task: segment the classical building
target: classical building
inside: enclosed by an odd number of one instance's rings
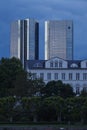
[[[74,93],[75,91],[78,95],[80,91],[81,92],[82,88],[83,89],[87,91],[87,60],[65,60],[57,57],[53,57],[55,58],[52,58],[48,60],[31,60],[27,61],[27,67],[26,65],[27,69],[26,67],[28,73],[32,73],[32,79],[38,78],[42,78],[45,83],[46,83],[52,80],[62,80],[63,82],[64,83],[69,84],[73,87]]]
[[[66,60],[72,60],[73,58],[73,24],[72,20],[51,20],[49,21],[45,21],[45,60],[48,60],[49,59],[57,56]]]
[[[20,59],[22,63],[24,68],[25,68],[26,59],[27,60],[38,60],[39,56],[39,26],[38,22],[33,19],[26,19],[22,20],[18,20],[12,23],[11,26],[11,38],[10,51],[10,55],[11,57],[15,57]]]

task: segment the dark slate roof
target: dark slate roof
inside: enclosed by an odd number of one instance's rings
[[[27,68],[32,69],[37,69],[35,68],[40,69],[44,69],[45,67],[45,62],[48,60],[27,60],[26,63],[26,69],[29,69]],[[72,64],[76,64],[78,67],[78,69],[81,68],[81,61],[84,61],[82,60],[64,60],[68,62],[68,68],[73,68],[71,66]],[[77,67],[76,66],[76,68],[77,68]]]
[[[34,68],[32,69],[37,68],[37,64],[38,66],[38,68],[45,68],[45,61],[47,60],[28,60],[26,63],[26,67],[30,69]]]
[[[68,68],[72,68],[70,66],[73,64],[79,65],[78,66],[79,69],[81,66],[81,61],[83,60],[66,60],[68,63]]]

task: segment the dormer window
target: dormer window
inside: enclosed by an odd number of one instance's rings
[[[58,68],[58,61],[55,61],[55,67]]]
[[[51,60],[50,65],[51,69],[53,66],[53,62]]]
[[[38,68],[42,68],[44,66],[40,63],[36,63],[32,66]]]
[[[59,68],[62,68],[62,61],[59,61]]]
[[[70,67],[73,68],[78,68],[78,65],[76,63],[72,63]]]

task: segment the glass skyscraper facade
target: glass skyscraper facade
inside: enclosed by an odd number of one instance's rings
[[[73,58],[73,24],[72,20],[53,20],[49,21],[45,21],[45,60],[47,60],[51,58],[56,57],[62,58],[68,60],[72,60]]]
[[[11,26],[11,37],[10,52],[11,57],[15,57],[20,59],[22,63],[24,68],[25,68],[26,62],[26,60],[38,60],[39,58],[39,23],[33,19],[27,19],[23,20],[18,20],[12,23]]]

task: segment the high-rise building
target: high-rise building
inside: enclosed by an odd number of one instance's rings
[[[56,57],[62,58],[68,60],[72,60],[73,58],[73,24],[72,20],[53,20],[49,21],[45,21],[45,60],[47,60],[51,58]]]
[[[11,26],[11,38],[10,53],[11,57],[15,57],[20,59],[22,63],[24,68],[25,68],[26,62],[26,60],[35,60],[39,59],[39,26],[38,22],[37,22],[33,19],[26,19],[22,20],[18,20],[12,23]]]

